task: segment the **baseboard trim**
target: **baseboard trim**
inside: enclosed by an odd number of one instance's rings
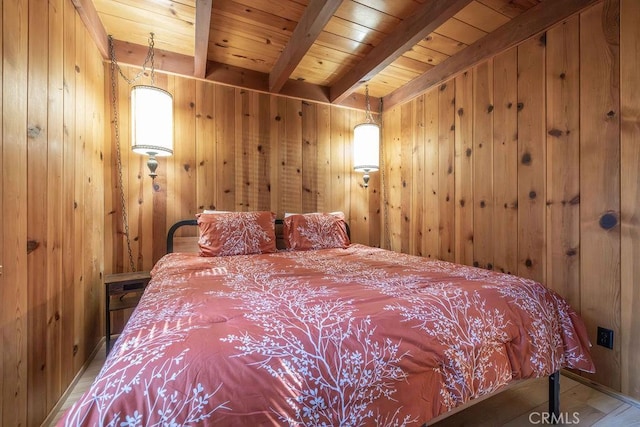
[[[41,427],[48,427],[54,420],[61,408],[88,367],[105,343],[105,337],[102,337],[98,342],[96,346],[80,369],[76,374],[71,382],[65,391],[51,410],[41,425]]]
[[[601,392],[624,402],[632,406],[636,407],[640,409],[640,401],[628,396],[621,393],[617,391],[581,376],[568,370],[564,369],[561,372],[562,375],[595,389]]]

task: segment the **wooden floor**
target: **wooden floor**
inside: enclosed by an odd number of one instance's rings
[[[432,426],[437,427],[462,426],[510,426],[545,425],[541,418],[548,405],[548,379],[543,378],[533,381],[528,381],[498,395],[479,403]],[[560,400],[564,423],[558,425],[570,425],[582,427],[593,426],[608,426],[617,427],[640,426],[640,407],[632,401],[626,401],[595,389],[562,374],[561,381],[561,396]],[[105,361],[104,346],[98,352],[62,406],[51,426],[53,426],[62,415],[89,387]]]

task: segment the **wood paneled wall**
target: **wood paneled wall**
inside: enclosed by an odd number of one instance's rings
[[[13,0],[2,2],[0,8],[1,91],[0,186],[0,336],[0,426],[39,426],[70,383],[102,336],[101,312],[104,223],[104,201],[103,156],[105,121],[104,70],[101,57],[79,18],[70,0]]]
[[[635,0],[606,0],[559,24],[542,34],[383,114],[385,172],[388,179],[387,210],[391,249],[507,272],[541,281],[564,296],[586,321],[598,372],[591,379],[640,399],[640,281],[640,172],[640,79],[636,70],[640,56],[640,4]],[[614,350],[594,345],[597,325],[614,330]]]
[[[285,212],[344,211],[350,223],[353,241],[380,246],[379,174],[373,172],[369,188],[362,187],[362,174],[351,171],[351,141],[354,126],[365,119],[365,112],[260,93],[177,76],[157,73],[155,84],[168,90],[174,97],[174,155],[159,159],[158,176],[152,183],[146,164],[146,158],[130,151],[129,97],[130,87],[124,79],[117,78],[118,107],[123,183],[134,265],[137,270],[148,270],[165,253],[167,229],[178,220],[195,218],[195,214],[205,209],[231,210],[236,211],[271,210],[281,218]],[[105,267],[106,272],[128,271],[130,266],[123,225],[116,162],[116,141],[113,137],[105,163],[106,172],[105,207],[108,217],[106,226]],[[139,69],[122,66],[123,72],[132,79]],[[149,84],[149,76],[140,78],[139,83]]]

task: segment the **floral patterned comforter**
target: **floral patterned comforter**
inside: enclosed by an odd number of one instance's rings
[[[513,276],[353,244],[350,248],[206,258],[191,254],[167,254],[152,270],[152,281],[91,388],[62,418],[59,425],[124,426],[188,425],[243,426],[273,425],[318,426],[382,425],[386,426],[419,425],[465,402],[498,390],[512,380],[549,375],[563,366],[593,372],[587,335],[582,321],[561,297],[535,282]]]

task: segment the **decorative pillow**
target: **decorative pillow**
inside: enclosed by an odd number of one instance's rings
[[[285,217],[283,224],[283,232],[285,245],[288,250],[306,250],[332,248],[345,248],[351,243],[346,232],[346,225],[344,221],[344,215],[342,212],[330,213],[325,213],[293,214]]]
[[[337,211],[328,213],[330,215],[336,216],[337,217],[343,220],[345,219],[344,212],[340,211]],[[291,213],[285,212],[284,217],[285,218],[295,215],[301,215],[298,213]],[[316,213],[322,213],[320,212],[313,212]],[[311,214],[312,213],[307,213],[307,215]]]
[[[209,214],[200,213],[196,215],[200,233],[199,244],[201,256],[221,256],[255,254],[276,252],[274,223],[275,213],[264,211],[257,212],[236,212]]]

